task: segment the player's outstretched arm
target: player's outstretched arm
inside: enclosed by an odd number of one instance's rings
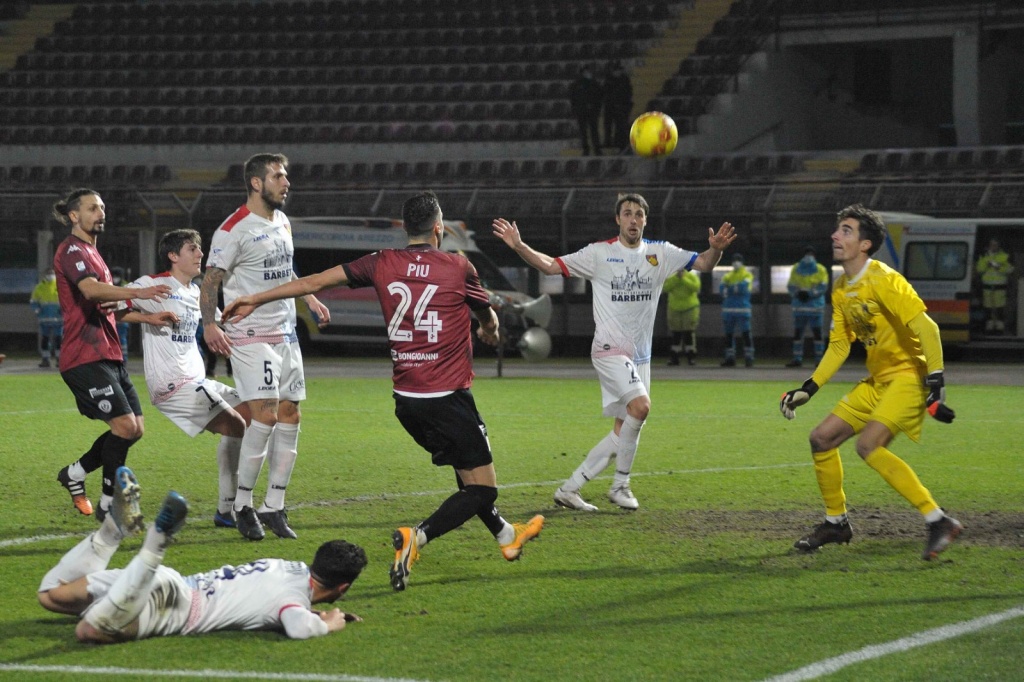
[[[166,299],[171,292],[170,286],[160,284],[149,287],[123,287],[101,282],[93,277],[87,277],[78,283],[79,289],[88,301],[101,303],[123,301],[134,299],[150,300],[155,299]]]
[[[492,223],[493,234],[500,239],[510,248],[518,254],[527,264],[544,273],[550,275],[562,274],[561,268],[552,257],[534,250],[523,242],[519,230],[515,221],[510,222],[503,218],[497,218]]]
[[[226,306],[223,313],[223,318],[231,322],[236,322],[248,316],[258,307],[268,302],[289,298],[303,297],[331,287],[346,283],[348,279],[343,266],[338,265],[328,270],[305,277],[299,278],[265,291],[239,297]]]
[[[167,327],[179,323],[179,318],[173,311],[162,311],[150,313],[126,309],[115,312],[115,317],[118,322],[139,323],[147,324],[158,327]]]

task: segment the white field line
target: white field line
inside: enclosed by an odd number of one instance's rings
[[[817,662],[778,676],[768,678],[763,682],[798,682],[815,679],[835,672],[846,667],[891,654],[905,652],[911,649],[962,636],[984,629],[1005,621],[1024,616],[1024,605],[997,613],[920,632],[888,643],[868,646],[861,649]]]
[[[367,501],[429,496],[446,495],[451,493],[450,489],[430,491],[418,491],[399,493],[383,493],[363,495],[335,500],[314,501],[289,505],[288,509],[316,508],[329,507]],[[657,472],[637,472],[632,474],[633,477],[646,477],[695,474],[710,474],[737,471],[752,471],[811,466],[810,462],[759,466],[729,467],[715,467],[699,469],[685,469]],[[88,533],[68,533],[66,534],[52,534],[0,540],[0,549],[39,542],[83,536]],[[529,487],[562,485],[563,479],[549,481],[527,482],[499,485],[498,489],[511,489]],[[593,480],[611,479],[611,476],[601,476]]]
[[[93,667],[66,665],[46,665],[0,664],[0,672],[51,673],[61,673],[81,675],[126,676],[134,678],[159,677],[175,677],[209,679],[215,678],[325,682],[428,682],[407,678],[390,678],[327,674],[303,673],[278,673],[258,671],[241,671],[208,669],[200,670],[138,669],[118,667]]]

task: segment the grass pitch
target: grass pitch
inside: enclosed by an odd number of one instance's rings
[[[958,385],[948,392],[958,420],[951,426],[928,421],[920,445],[898,437],[891,449],[910,463],[941,504],[967,527],[960,539],[934,563],[920,560],[926,529],[917,514],[845,445],[846,489],[855,533],[853,544],[804,555],[791,550],[792,542],[820,520],[822,510],[806,443],[808,433],[850,385],[830,383],[789,423],[777,411],[777,399],[792,381],[654,381],[652,414],[643,431],[632,482],[641,510],[619,511],[604,498],[611,476],[591,482],[583,494],[601,510],[590,515],[553,507],[551,493],[611,426],[601,415],[596,379],[478,378],[473,391],[488,426],[501,488],[498,507],[511,522],[544,513],[547,526],[516,563],[505,562],[485,527],[475,521],[425,547],[405,593],[394,593],[388,585],[391,530],[423,520],[454,487],[451,470],[434,468],[393,417],[389,379],[313,378],[308,383],[297,467],[288,492],[291,522],[301,538],[253,543],[211,524],[216,502],[215,435],[188,439],[144,400],[147,433],[129,456],[144,489],[143,510],[152,519],[167,489],[180,490],[191,502],[191,518],[166,561],[183,574],[267,556],[309,560],[319,543],[338,536],[365,546],[371,563],[341,605],[366,619],[335,635],[299,643],[273,633],[230,633],[158,639],[111,647],[82,646],[73,639],[74,619],[44,612],[34,599],[40,578],[96,521],[77,515],[54,478],[58,469],[82,452],[103,428],[77,415],[71,395],[55,373],[3,377],[0,476],[5,483],[0,529],[0,679],[164,679],[473,680],[762,680],[819,664],[795,679],[810,679],[831,669],[820,662],[850,653],[855,661],[826,677],[831,680],[1001,680],[1018,678],[1024,647],[1024,571],[1024,481],[1020,456],[1019,387]],[[110,566],[123,566],[140,545],[136,537],[125,542]],[[956,636],[923,646],[920,633],[942,626]],[[996,614],[1002,622],[963,625]],[[100,488],[95,473],[87,483],[93,497]]]

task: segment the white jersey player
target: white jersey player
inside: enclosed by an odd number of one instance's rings
[[[239,454],[249,412],[234,388],[205,377],[205,366],[195,338],[200,321],[199,288],[192,280],[199,275],[203,255],[200,235],[196,230],[182,229],[163,234],[158,245],[158,255],[166,270],[159,274],[141,277],[127,286],[145,288],[160,284],[168,286],[171,292],[166,299],[132,300],[122,305],[117,315],[120,320],[141,323],[143,338],[144,373],[152,404],[192,438],[205,430],[222,435],[217,452],[219,475],[218,508],[214,516],[214,524],[219,527],[235,527],[231,508],[236,495]],[[166,321],[154,320],[160,313],[168,316]]]
[[[143,526],[138,501],[140,487],[133,473],[126,466],[118,470],[113,513],[107,515],[99,529],[74,546],[42,580],[37,596],[42,606],[50,611],[81,617],[75,632],[80,642],[109,643],[160,636],[188,635],[227,630],[279,630],[291,638],[304,639],[343,629],[347,622],[362,620],[339,610],[314,611],[312,604],[334,602],[345,593],[367,564],[364,550],[340,539],[321,544],[311,564],[280,559],[262,559],[238,566],[226,566],[185,577],[162,563],[169,542],[185,523],[188,503],[176,492],[169,492],[154,523],[148,528],[141,550],[124,569],[106,569],[121,540]]]
[[[223,283],[225,306],[240,296],[259,293],[293,279],[293,248],[289,221],[282,211],[290,190],[286,156],[279,154],[257,154],[246,161],[243,172],[248,194],[246,203],[222,223],[214,234],[200,295],[205,342],[211,351],[232,359],[233,374],[240,398],[247,403],[252,418],[242,443],[236,496],[233,508],[239,532],[250,540],[263,540],[265,523],[278,537],[297,538],[289,525],[284,507],[285,493],[296,461],[300,417],[299,404],[305,397],[303,361],[295,330],[295,301],[289,298],[265,306],[239,324],[225,323],[222,329],[214,318],[218,291]],[[254,509],[253,490],[264,461],[269,458],[268,491],[258,511]],[[303,298],[322,325],[330,321],[329,311],[312,294]]]
[[[616,457],[616,469],[608,497],[612,502],[625,509],[637,509],[639,504],[630,487],[630,474],[636,453],[640,431],[650,411],[650,365],[653,328],[661,286],[667,277],[682,268],[710,272],[719,261],[725,248],[737,238],[733,226],[726,221],[717,232],[709,227],[709,248],[700,254],[675,247],[667,242],[647,241],[642,238],[649,213],[647,201],[638,194],[624,194],[617,199],[615,217],[619,230],[618,237],[609,241],[591,244],[575,253],[556,258],[537,252],[523,242],[517,224],[498,217],[493,223],[493,232],[531,266],[546,274],[585,278],[592,282],[595,333],[592,349],[592,361],[600,380],[604,415],[614,417],[614,427],[590,452],[573,474],[554,494],[555,502],[562,506],[585,511],[596,511],[597,507],[584,501],[579,492],[585,483],[599,475]]]

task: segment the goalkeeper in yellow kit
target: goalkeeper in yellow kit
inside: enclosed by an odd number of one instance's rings
[[[890,442],[900,431],[918,442],[926,411],[938,420],[950,424],[956,415],[944,402],[943,358],[938,326],[927,314],[924,303],[903,275],[871,257],[885,242],[886,228],[878,214],[858,204],[840,210],[831,240],[833,261],[845,270],[834,284],[832,298],[833,316],[828,348],[816,369],[802,387],[783,394],[779,410],[789,420],[843,364],[855,339],[863,343],[867,351],[866,366],[871,375],[856,385],[811,433],[809,439],[818,484],[826,507],[826,520],[794,544],[797,549],[811,552],[828,543],[849,543],[853,531],[848,521],[839,446],[857,434],[856,453],[922,514],[929,530],[923,557],[927,561],[942,552],[962,530],[962,524],[945,514],[908,464],[887,449]]]

